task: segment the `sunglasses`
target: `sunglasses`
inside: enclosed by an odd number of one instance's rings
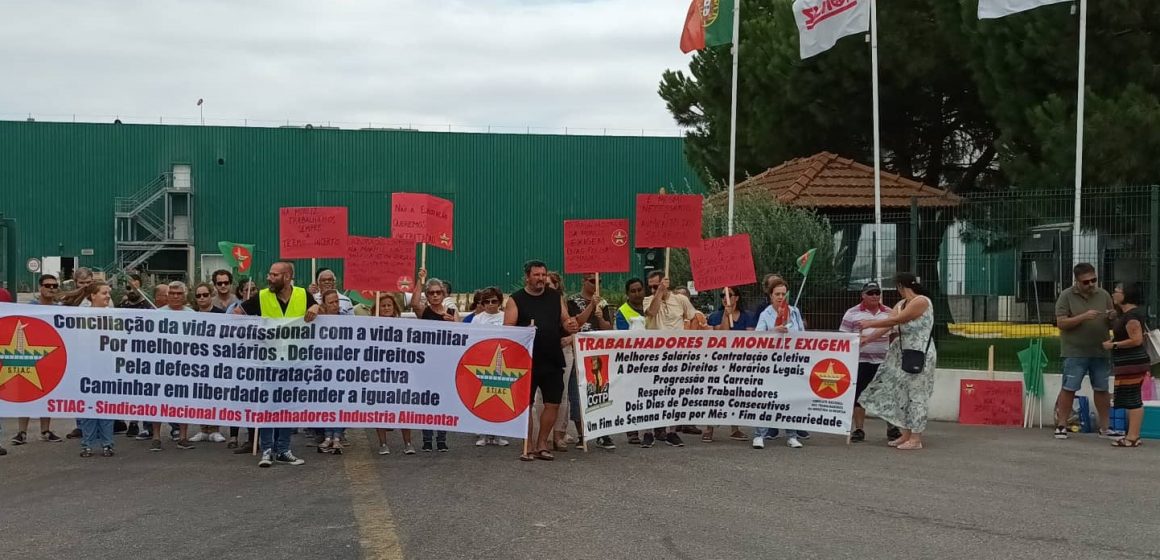
[[[211,297],[211,294],[207,293],[199,293],[195,294],[196,299],[197,298],[207,298]]]
[[[426,294],[429,296],[443,295],[444,293],[443,291],[439,290],[435,290],[431,291],[427,291]]]
[[[498,304],[500,300],[493,298],[492,299],[488,299],[484,301],[483,302],[484,305],[489,305]]]
[[[865,295],[872,296],[879,296],[881,295],[881,291],[873,290],[875,291],[868,291],[864,293]]]
[[[41,287],[51,289],[57,289],[59,288],[59,284],[41,284]]]
[[[589,278],[584,280],[585,283],[594,284],[595,284],[595,279],[593,278]]]
[[[215,282],[215,285],[218,286],[228,286],[232,283],[228,281],[224,281],[226,282]]]
[[[1092,278],[1092,279],[1080,281],[1081,284],[1086,285],[1094,285],[1098,282],[1098,278]]]

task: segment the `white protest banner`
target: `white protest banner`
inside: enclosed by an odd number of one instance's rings
[[[608,331],[577,334],[575,343],[578,377],[586,436],[590,438],[630,431],[685,424],[710,425],[739,425],[815,431],[824,433],[845,434],[851,430],[859,346],[858,335],[826,332],[787,333],[710,331]]]
[[[530,388],[532,328],[496,327],[416,320],[324,315],[309,324],[300,319],[275,320],[235,315],[5,304],[0,307],[0,417],[68,417],[148,420],[257,427],[385,427],[435,429],[525,438]]]
[[[795,0],[793,4],[793,12],[799,30],[800,58],[806,59],[832,48],[839,39],[852,34],[868,32],[870,27],[870,0]]]

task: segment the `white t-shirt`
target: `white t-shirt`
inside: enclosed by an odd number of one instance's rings
[[[503,311],[492,314],[484,312],[478,312],[473,315],[472,324],[477,324],[495,326],[503,326],[504,318],[504,314]]]

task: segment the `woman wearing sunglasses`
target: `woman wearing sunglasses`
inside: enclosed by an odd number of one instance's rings
[[[501,310],[503,301],[503,295],[499,288],[494,286],[483,289],[476,293],[476,298],[479,304],[477,310],[472,315],[471,325],[503,327],[504,314]],[[479,434],[475,445],[480,447],[488,445],[508,446],[510,442],[504,438],[492,435]]]
[[[417,281],[414,286],[411,299],[412,310],[419,319],[440,321],[457,322],[457,316],[454,308],[449,308],[445,302],[448,295],[444,282],[436,278],[427,279],[427,269],[420,267]],[[434,431],[430,430],[422,430],[423,439],[422,450],[428,452],[432,451],[432,437],[434,434],[435,446],[439,452],[447,452],[446,436],[447,432],[443,430]]]

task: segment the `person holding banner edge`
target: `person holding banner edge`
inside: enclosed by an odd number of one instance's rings
[[[744,309],[744,301],[738,289],[734,287],[727,287],[722,290],[722,307],[710,314],[707,320],[707,325],[716,330],[755,331],[757,317]],[[745,441],[749,439],[741,430],[739,426],[731,426],[730,439],[737,441]],[[702,435],[701,441],[707,443],[713,442],[714,426],[707,426]]]
[[[519,456],[520,461],[555,460],[548,448],[548,441],[551,437],[563,391],[564,355],[561,344],[562,337],[577,333],[580,328],[574,318],[570,316],[562,294],[547,287],[548,271],[545,263],[538,260],[530,260],[524,264],[525,287],[512,294],[505,303],[504,326],[534,326],[536,330],[533,346],[532,385],[530,395],[530,404],[534,404],[536,389],[540,391],[544,405],[539,420],[540,430],[535,434],[534,422],[529,421],[524,453]],[[529,406],[529,415],[534,414],[534,408]]]
[[[763,310],[759,316],[755,330],[783,333],[805,331],[805,325],[800,312],[797,307],[788,304],[788,284],[779,276],[773,276],[766,284],[770,305]],[[752,442],[753,449],[763,449],[765,438],[776,438],[776,428],[759,428],[755,430]],[[804,447],[799,439],[800,431],[787,432],[787,447],[798,449]]]
[[[308,305],[309,299],[306,289],[293,286],[294,264],[287,261],[278,261],[271,265],[267,277],[268,286],[236,309],[234,313],[271,318],[302,318],[307,322],[312,322],[318,315],[320,308],[318,304]],[[291,428],[268,428],[258,430],[259,445],[263,452],[258,467],[267,468],[276,462],[293,465],[303,465],[305,461],[295,456],[291,450]]]
[[[457,315],[455,309],[445,306],[445,299],[448,295],[447,284],[436,278],[427,279],[427,270],[421,267],[418,272],[418,279],[413,288],[411,300],[411,307],[417,318],[424,320],[431,320],[457,322]],[[422,450],[429,453],[432,449],[432,437],[439,452],[445,452],[449,450],[446,441],[447,432],[443,430],[422,430]],[[424,302],[422,295],[427,296]]]
[[[607,304],[599,295],[595,273],[587,273],[582,275],[582,287],[580,293],[566,300],[569,314],[575,317],[582,333],[602,330],[611,330],[611,322],[607,316]],[[573,336],[564,337],[567,367],[565,374],[568,380],[566,386],[566,398],[568,402],[568,415],[559,417],[555,426],[554,447],[557,451],[567,451],[567,445],[564,440],[567,432],[567,423],[570,419],[575,425],[579,439],[576,446],[582,449],[584,445],[580,411],[580,401],[577,377],[579,370],[571,356]],[[609,436],[598,438],[597,445],[604,449],[611,450],[616,448]]]
[[[670,290],[669,280],[661,270],[652,270],[648,276],[648,285],[653,295],[645,297],[644,302],[647,329],[681,331],[685,330],[687,323],[696,316],[696,311],[688,297]],[[684,444],[677,431],[676,425],[665,428],[656,428],[652,434],[646,433],[642,436],[642,447],[647,448],[652,446],[654,439],[661,439],[671,446],[683,448]]]

